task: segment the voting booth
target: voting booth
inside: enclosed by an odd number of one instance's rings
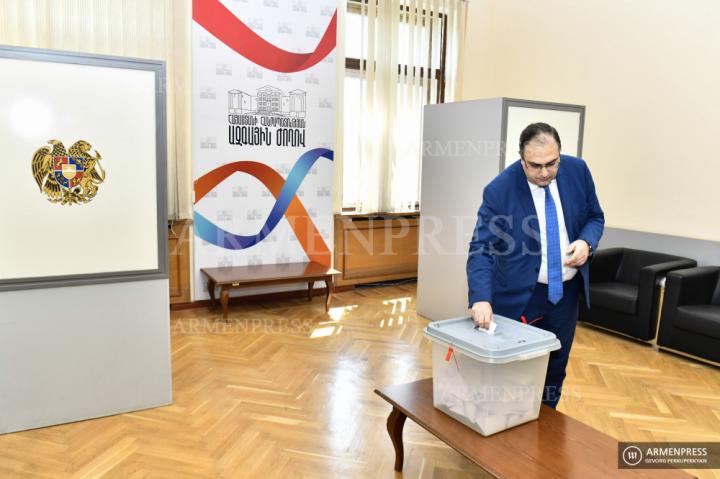
[[[537,122],[549,123],[558,130],[562,143],[562,153],[581,157],[585,106],[500,98],[495,98],[424,106],[423,147],[421,184],[417,313],[434,321],[466,315],[468,307],[467,282],[465,269],[469,246],[482,198],[483,189],[498,173],[518,159],[518,143],[520,134],[527,125]]]
[[[167,405],[172,401],[167,233],[166,106],[165,64],[160,61],[0,46],[0,98],[0,142],[5,148],[2,165],[11,177],[0,190],[0,222],[3,226],[0,253],[0,434]]]

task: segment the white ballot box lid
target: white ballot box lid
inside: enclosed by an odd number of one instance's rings
[[[535,358],[561,348],[560,342],[553,333],[498,315],[493,315],[493,321],[497,323],[497,327],[493,335],[477,330],[471,317],[462,317],[433,322],[426,327],[424,332],[431,340],[446,344],[481,361],[489,363],[505,363]]]

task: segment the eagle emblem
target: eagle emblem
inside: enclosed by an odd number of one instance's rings
[[[104,182],[106,175],[100,162],[102,158],[99,152],[95,149],[95,157],[89,154],[91,144],[83,140],[77,141],[67,151],[62,142],[55,140],[48,140],[49,146],[43,146],[35,152],[32,162],[32,170],[33,176],[41,192],[53,203],[59,203],[63,205],[82,204],[90,202],[97,194],[99,185]]]

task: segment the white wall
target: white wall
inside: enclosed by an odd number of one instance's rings
[[[599,0],[471,0],[469,9],[460,83],[459,100],[501,96],[587,105],[583,154],[591,167],[609,227],[720,241],[720,223],[714,210],[720,202],[720,159],[714,158],[720,138],[720,91],[717,80],[720,76],[720,28],[716,25],[720,14],[720,3],[715,0],[674,1],[666,0],[637,0],[630,2]]]

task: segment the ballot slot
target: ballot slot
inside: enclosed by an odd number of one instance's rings
[[[497,328],[497,323],[493,321],[490,324],[487,329],[479,326],[480,325],[475,325],[474,328],[475,331],[480,332],[485,334],[494,335]]]
[[[495,314],[492,322],[497,325],[494,333],[479,331],[470,317],[455,318],[431,323],[425,329],[425,334],[433,343],[433,401],[435,407],[483,435],[489,435],[538,418],[545,376],[550,352],[560,348],[560,343],[554,334]]]

